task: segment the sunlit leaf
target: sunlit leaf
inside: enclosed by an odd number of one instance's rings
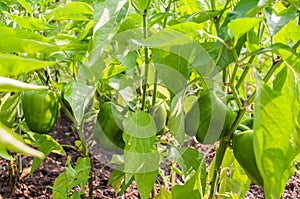
[[[271,7],[266,7],[265,10],[265,14],[267,21],[267,23],[270,29],[270,31],[269,35],[272,36],[274,35],[291,20],[295,17],[297,13],[296,12],[294,7],[291,6],[287,9],[286,9],[277,15],[273,10]]]
[[[267,199],[270,198],[280,198],[288,179],[293,174],[293,160],[296,155],[291,143],[291,137],[293,134],[294,129],[293,125],[294,117],[294,112],[297,107],[291,106],[291,100],[286,96],[272,90],[267,85],[263,85],[260,89],[257,97],[255,101],[254,124],[254,147],[257,165],[263,178],[265,195]]]
[[[33,18],[29,17],[22,16],[22,17],[16,15],[12,15],[8,13],[5,13],[6,17],[7,16],[14,21],[22,28],[30,30],[47,30],[55,28],[52,26],[46,22],[45,22],[40,19]]]
[[[57,7],[54,9],[48,14],[45,16],[49,19],[56,20],[71,20],[86,21],[90,20],[86,15],[91,15],[93,14],[93,10],[91,6],[87,3],[83,2],[70,2],[62,6]]]
[[[253,29],[261,20],[262,19],[256,18],[237,18],[239,19],[232,20],[229,22],[228,27],[233,35],[235,37],[236,41],[246,33]]]
[[[157,195],[152,199],[172,199],[172,197],[171,193],[166,190],[161,186],[160,189],[160,191],[158,195]]]
[[[19,4],[20,3],[31,15],[33,13],[33,9],[29,2],[25,0],[17,0]]]
[[[13,125],[14,124],[17,113],[17,107],[19,103],[20,97],[21,97],[20,93],[13,94],[7,93],[1,100],[2,103],[0,105],[0,121],[6,126],[11,128]],[[1,84],[0,86],[1,88]]]
[[[0,122],[0,144],[6,148],[8,150],[12,151],[19,152],[25,155],[35,156],[40,158],[44,158],[44,154],[32,148],[25,144],[18,134],[17,134],[7,127]]]
[[[26,72],[30,72],[34,70],[43,68],[47,66],[51,66],[55,64],[56,62],[45,61],[41,61],[36,59],[28,58],[24,58],[22,57],[9,54],[1,54],[0,52],[0,75],[3,76],[8,76],[21,74]],[[16,85],[15,88],[16,90]]]
[[[179,199],[186,198],[187,196],[194,199],[201,199],[203,198],[203,194],[201,191],[201,174],[199,168],[196,173],[187,181],[186,181],[184,185],[177,185],[173,186],[172,191],[172,199]]]
[[[65,86],[64,93],[64,97],[69,103],[74,114],[76,120],[79,125],[82,121],[87,108],[89,104],[93,98],[95,90],[95,86],[88,85],[82,82],[71,81]]]
[[[98,80],[105,67],[102,55],[106,47],[110,42],[114,35],[117,33],[121,23],[124,21],[128,13],[128,9],[129,3],[125,0],[120,1],[118,0],[112,0],[108,1],[104,1],[96,2],[94,8],[94,26],[93,35],[94,33],[93,41],[94,41],[85,65],[91,69]]]
[[[25,83],[17,80],[5,77],[1,77],[0,75],[0,92],[20,92],[25,91],[40,90],[44,90],[49,88],[46,86],[37,85]]]

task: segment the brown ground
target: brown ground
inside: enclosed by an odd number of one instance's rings
[[[37,199],[51,198],[51,189],[47,188],[47,186],[52,186],[54,181],[58,175],[64,171],[64,165],[68,156],[61,156],[54,154],[50,154],[31,177],[23,177],[24,174],[26,176],[28,169],[32,163],[32,157],[22,157],[23,167],[23,173],[16,175],[15,182],[15,188],[12,195],[11,193],[8,170],[8,163],[2,159],[0,159],[0,199],[1,199],[1,195],[5,199],[9,198],[16,199],[28,199],[32,198]],[[111,171],[111,168],[106,167],[93,179],[94,193],[94,197],[101,199],[121,198],[130,199],[137,199],[139,198],[137,190],[134,184],[129,187],[123,196],[116,197],[112,187],[106,185]],[[76,138],[74,134],[67,135],[61,132],[71,132],[70,126],[70,122],[62,118],[58,124],[65,124],[63,125],[56,125],[60,128],[55,128],[51,134],[57,141],[65,146],[64,148],[67,154],[72,157],[72,163],[76,162],[76,157],[83,156],[80,152],[66,145],[74,146]],[[291,199],[300,198],[300,177],[295,174],[288,182],[282,197],[284,199]],[[264,197],[263,190],[252,184],[244,199],[263,199]],[[92,158],[93,171],[96,171],[103,167],[102,163],[96,159]],[[208,155],[208,162],[212,160],[213,154],[213,153]],[[197,146],[201,152],[207,149],[201,148],[202,146],[198,144]],[[61,131],[60,134],[56,131]]]

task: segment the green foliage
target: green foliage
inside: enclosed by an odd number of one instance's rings
[[[299,122],[299,76],[300,70],[299,43],[299,3],[295,0],[284,1],[262,0],[215,1],[181,0],[168,1],[162,0],[145,0],[57,1],[0,1],[0,76],[0,99],[1,141],[0,156],[10,160],[14,158],[8,151],[15,150],[23,154],[36,156],[33,162],[31,174],[50,152],[66,155],[63,149],[51,136],[30,133],[23,122],[24,118],[20,109],[19,92],[50,88],[55,92],[62,107],[73,122],[79,136],[76,145],[86,158],[78,158],[75,169],[67,162],[65,171],[56,180],[53,187],[53,198],[79,198],[83,195],[85,185],[91,174],[89,155],[99,155],[97,142],[104,146],[110,142],[109,146],[118,150],[110,153],[112,157],[110,164],[118,164],[109,181],[118,194],[123,194],[134,180],[141,198],[148,198],[155,184],[160,183],[160,193],[155,198],[206,198],[222,197],[227,198],[243,198],[249,186],[250,181],[247,175],[253,180],[243,160],[233,155],[242,148],[233,143],[238,131],[253,130],[253,141],[254,159],[262,179],[266,198],[280,198],[286,182],[294,171],[293,162],[300,150]],[[205,159],[209,151],[203,155],[189,143],[196,138],[201,142],[215,144],[216,154],[207,174]],[[99,123],[102,130],[119,127],[113,135],[104,132],[98,135]],[[116,114],[101,111],[110,103]],[[41,152],[28,148],[24,142],[37,147]],[[183,184],[179,185],[175,179],[179,174]],[[77,184],[82,190],[70,193]],[[224,93],[221,100],[215,98],[215,94]],[[157,180],[158,176],[163,179],[163,184]],[[14,131],[18,131],[23,136],[17,136]]]
[[[84,158],[78,157],[76,161],[76,166],[77,167],[73,168],[70,163],[70,158],[69,158],[65,168],[65,172],[60,174],[56,179],[54,183],[53,187],[50,187],[53,191],[52,197],[55,199],[68,198],[78,198],[77,196],[83,195],[85,192],[85,185],[88,179],[89,179],[89,175],[91,167],[89,158]],[[75,187],[79,185],[81,189],[79,193],[77,190],[77,193],[72,195],[72,197],[68,197],[70,196],[70,191]]]

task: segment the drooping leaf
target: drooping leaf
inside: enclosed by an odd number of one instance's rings
[[[178,7],[179,11],[184,14],[191,14],[196,12],[200,10],[202,11],[204,8],[204,7],[200,1],[196,0],[183,0],[182,2],[178,2],[180,3]]]
[[[199,170],[201,171],[201,176],[200,174],[201,180],[200,178],[201,182],[202,193],[204,193],[206,188],[206,165],[204,160],[203,162],[203,158],[199,151],[193,148],[189,147],[188,148],[182,147],[184,148],[178,148],[176,152],[178,153],[176,155],[178,163],[182,170],[183,178],[185,180],[192,176],[191,175],[191,174],[196,171]]]
[[[75,186],[79,185],[81,186],[86,183],[89,177],[90,169],[90,158],[86,157],[87,158],[83,158],[79,157],[76,162],[76,167],[74,168],[71,166],[70,161],[70,157],[68,157],[67,164],[65,168],[65,172],[64,172],[58,176],[55,180],[53,187],[47,186],[52,189],[52,195],[53,199],[60,199],[69,198],[70,192]],[[84,193],[84,187],[80,193]]]
[[[267,199],[270,198],[280,198],[281,195],[285,187],[287,181],[293,172],[293,160],[296,154],[291,143],[291,138],[295,130],[294,127],[294,112],[296,108],[291,101],[287,96],[274,91],[268,85],[262,85],[259,90],[258,95],[255,101],[254,124],[254,147],[257,165],[260,172],[263,178],[265,195]]]
[[[75,169],[76,173],[76,179],[74,183],[77,185],[81,185],[80,186],[83,193],[85,191],[85,187],[87,180],[88,179],[90,178],[91,162],[90,158],[88,157],[83,158],[79,157],[76,161],[76,165]]]
[[[189,21],[191,20],[197,23],[201,23],[207,21],[207,20],[211,20],[215,17],[219,15],[222,12],[220,11],[198,11],[194,13],[186,20]]]
[[[0,92],[20,92],[25,91],[40,90],[44,90],[49,88],[46,86],[37,85],[25,83],[14,79],[3,77],[0,76]]]
[[[111,66],[106,67],[102,74],[102,77],[100,78],[105,79],[109,79],[114,76],[119,74],[125,71],[127,69],[123,66],[119,65],[109,65]]]
[[[243,199],[246,193],[250,186],[250,182],[251,182],[245,172],[234,157],[232,149],[227,148],[223,158],[222,167],[225,169],[221,172],[220,179],[220,194],[225,195],[229,195],[233,197],[234,198],[238,198]],[[228,175],[228,170],[231,169],[231,172],[229,177]]]
[[[5,159],[8,160],[14,160],[14,159],[7,151],[4,146],[0,146],[0,157]]]
[[[62,155],[66,155],[66,154],[62,146],[52,137],[51,136],[46,134],[42,134],[34,133],[34,135],[33,136],[35,140],[34,141],[38,146],[39,151],[43,152],[45,156],[48,156],[51,152],[55,152],[58,154]],[[34,174],[32,173],[37,169],[44,159],[34,157],[32,165],[30,172],[30,174]]]
[[[199,73],[204,78],[206,77],[211,78],[215,69],[215,65],[213,60],[203,47],[197,41],[193,40],[189,37],[189,34],[195,34],[196,30],[194,28],[188,28],[196,24],[191,22],[189,22],[191,23],[185,23],[171,28],[167,28],[159,32],[154,34],[147,39],[143,40],[135,40],[134,42],[142,46],[146,46],[154,48],[159,49],[164,57],[169,56],[174,56],[181,61],[181,65],[186,61],[185,60],[189,63],[188,68],[196,68]],[[175,72],[177,71],[179,75],[183,73],[182,77],[186,76],[188,72],[183,72],[183,68],[178,67],[178,63],[173,69],[176,69]],[[168,64],[165,59],[160,58],[158,53],[155,59],[158,61],[162,60],[164,64],[172,68],[171,64]],[[183,32],[185,28],[190,31]],[[157,70],[160,70],[159,65]],[[180,81],[180,84],[184,81]],[[167,52],[171,55],[166,54]],[[182,78],[178,79],[181,80]]]
[[[44,158],[44,154],[32,148],[25,144],[18,134],[17,134],[7,127],[0,122],[0,144],[6,148],[7,150],[19,152],[22,154],[27,155],[35,156],[40,158]]]
[[[36,59],[26,58],[9,54],[1,54],[0,52],[0,75],[3,76],[7,76],[18,75],[26,72],[30,72],[34,70],[43,68],[47,66],[51,66],[55,64],[55,62],[45,61],[41,61]]]

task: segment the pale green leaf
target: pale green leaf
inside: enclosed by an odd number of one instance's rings
[[[123,72],[126,70],[126,67],[125,67],[121,65],[108,65],[110,66],[106,67],[102,74],[102,79],[109,79],[114,76]]]
[[[49,39],[40,35],[20,29],[14,29],[3,26],[1,27],[0,36],[0,51],[7,52],[17,52],[32,53],[53,52],[61,49],[62,48],[58,46],[52,43],[51,43]]]
[[[114,35],[116,35],[122,23],[125,19],[128,14],[129,8],[128,10],[129,3],[125,0],[118,1],[120,0],[111,0],[109,1],[96,1],[94,8],[94,16],[95,22],[94,20],[93,41],[93,45],[89,53],[89,55],[85,64],[88,68],[89,67],[94,74],[95,77],[99,78],[105,67],[105,64],[102,55],[105,49],[110,43]]]
[[[47,66],[51,66],[55,64],[56,62],[45,61],[41,61],[36,59],[28,58],[24,58],[22,57],[9,54],[1,54],[0,52],[0,75],[3,76],[7,76],[18,75],[26,72],[30,72],[34,70],[43,68]]]
[[[132,137],[137,138],[147,138],[152,139],[156,134],[156,127],[155,122],[152,116],[148,113],[138,110],[136,112],[132,114],[127,118],[123,121],[124,131],[126,134]],[[143,150],[136,149],[136,151],[142,152],[146,152]],[[148,151],[150,150],[145,150]]]
[[[71,184],[74,180],[71,175],[67,172],[63,172],[65,173],[62,173],[55,179],[53,187],[51,187],[52,189],[52,195],[53,199],[67,199],[70,191],[72,189]]]
[[[49,88],[46,86],[37,85],[25,83],[17,80],[5,77],[1,77],[0,75],[0,92],[20,92],[25,91],[40,90],[44,90]],[[1,67],[1,63],[0,65]],[[1,53],[0,55],[1,56]],[[1,60],[1,57],[0,58]]]
[[[19,103],[20,97],[21,97],[20,93],[10,94],[12,93],[8,93],[1,99],[0,108],[0,121],[5,125],[10,128],[12,127],[15,121],[15,119],[17,115],[17,107]]]
[[[278,32],[274,35],[274,42],[277,43],[292,43],[292,45],[296,44],[300,39],[300,34],[294,34],[300,32],[300,27],[298,24],[298,20],[296,19],[291,21]]]
[[[71,81],[64,87],[64,97],[69,103],[74,114],[77,124],[81,124],[82,121],[85,113],[86,113],[86,110],[93,99],[95,90],[95,86],[93,85],[88,85],[83,82]]]
[[[45,22],[40,19],[28,17],[23,16],[21,17],[16,15],[12,15],[6,12],[5,13],[6,17],[7,16],[19,25],[20,28],[22,28],[30,30],[46,30],[53,29],[56,27],[52,26],[46,22]]]
[[[273,10],[272,7],[266,7],[264,12],[267,20],[267,23],[269,27],[270,31],[269,35],[272,36],[274,35],[290,21],[295,17],[297,13],[295,8],[291,6],[290,7],[286,9],[277,15]]]
[[[262,20],[258,18],[239,18],[237,19],[231,20],[228,25],[228,27],[235,38],[236,43],[238,40],[238,39],[251,30]]]
[[[33,9],[29,2],[25,0],[17,0],[19,4],[20,3],[31,15],[33,13]]]
[[[14,151],[19,152],[25,155],[35,156],[40,158],[44,158],[44,154],[32,148],[25,144],[18,134],[17,134],[7,127],[0,122],[0,145],[4,146],[7,149],[11,151]]]
[[[14,159],[7,151],[4,146],[0,146],[0,157],[1,157],[7,160],[14,160]]]
[[[255,101],[254,124],[254,147],[257,165],[263,178],[265,194],[266,198],[280,198],[281,195],[285,187],[287,181],[292,174],[293,160],[296,154],[291,144],[291,140],[294,130],[294,121],[293,109],[297,108],[292,106],[290,100],[288,97],[272,90],[266,85],[262,85],[259,90],[258,95]]]
[[[144,14],[143,13],[147,8],[148,10],[148,6],[150,5],[151,0],[131,0],[132,5],[135,7],[140,14]]]
[[[182,76],[179,80],[179,89],[177,86],[176,90],[182,89],[181,85],[184,79],[188,72],[183,72],[183,66],[187,64],[189,68],[196,68],[197,70],[204,78],[207,77],[211,78],[212,75],[215,71],[215,64],[210,56],[202,46],[197,42],[189,37],[189,34],[193,34],[197,31],[193,28],[188,28],[196,23],[189,22],[169,29],[167,28],[161,31],[154,34],[150,37],[144,40],[134,40],[134,44],[135,43],[142,46],[146,46],[157,49],[163,50],[155,54],[157,62],[162,62],[162,64],[158,63],[156,64],[159,65],[156,69],[160,70],[160,66],[166,65],[162,71],[164,75],[169,73],[166,71],[169,67],[170,74],[172,72],[173,74],[178,73],[174,79],[178,80],[177,77]],[[166,56],[175,57],[180,63],[173,67],[166,62]],[[171,87],[176,88],[177,84]],[[185,34],[184,29],[188,30]],[[160,53],[163,57],[160,59]],[[169,75],[170,77],[171,79],[173,75]],[[168,51],[169,55],[166,53]]]
[[[62,6],[57,7],[54,9],[48,14],[45,16],[49,19],[56,20],[71,20],[86,21],[90,20],[88,16],[90,16],[93,14],[93,10],[91,6],[87,3],[83,2],[70,2]]]
[[[181,148],[177,148],[176,152],[178,153],[176,155],[178,163],[182,170],[183,177],[184,181],[193,170],[195,171],[199,168],[201,160],[202,160],[201,153],[200,155],[199,151],[193,148],[188,148],[185,147]]]
[[[172,199],[172,197],[171,193],[166,190],[161,186],[160,189],[160,191],[158,195],[157,195],[152,199]]]
[[[296,72],[300,73],[300,58],[299,54],[296,53],[296,51],[287,45],[281,43],[277,43],[268,47],[258,51],[260,53],[264,52],[268,52],[270,51],[275,53],[281,57],[281,59],[291,66],[293,67]]]
[[[197,172],[187,181],[186,181],[184,185],[177,185],[173,186],[172,193],[172,199],[180,199],[185,198],[188,196],[190,198],[197,199],[201,199],[203,198],[203,194],[201,192],[201,174],[199,170],[197,170]]]
[[[89,157],[85,157],[85,158],[78,157],[78,159],[76,161],[76,169],[75,167],[76,174],[76,178],[75,182],[80,185],[82,192],[86,191],[85,190],[85,186],[87,181],[90,177],[91,163],[91,161]]]

